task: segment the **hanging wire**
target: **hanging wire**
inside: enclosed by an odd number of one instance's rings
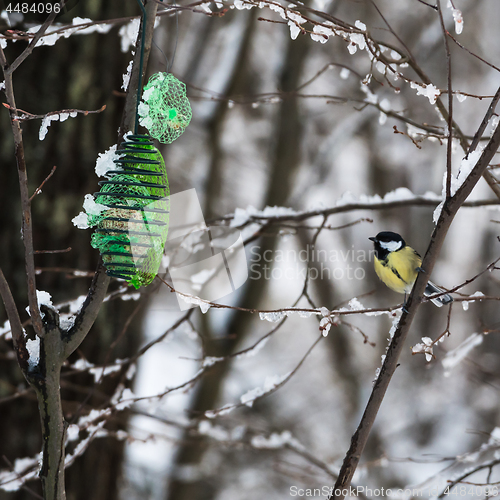
[[[178,15],[178,10],[179,9],[175,8],[175,18],[176,24],[175,39],[173,52],[171,61],[170,62],[167,56],[157,43],[155,42],[154,37],[152,41],[156,48],[160,51],[164,58],[166,62],[166,72],[168,75],[171,71],[174,61],[176,53],[177,45],[179,36]],[[176,0],[173,1],[173,6],[177,7]]]
[[[175,40],[171,62],[152,37],[152,42],[166,59],[166,73],[157,73],[153,74],[144,89],[148,91],[148,97],[145,102],[144,109],[139,113],[141,102],[145,45],[145,32],[147,24],[147,12],[141,0],[137,0],[142,12],[142,27],[140,47],[140,69],[138,79],[135,125],[135,135],[138,134],[139,125],[144,126],[148,131],[149,135],[168,145],[180,136],[188,125],[192,116],[191,108],[187,97],[185,84],[181,82],[170,73],[175,57],[179,34],[178,10],[176,0],[172,0],[170,9],[175,8],[175,21],[176,25]]]
[[[142,80],[144,68],[143,67],[144,62],[145,42],[145,30],[147,19],[147,14],[144,6],[141,0],[137,0],[142,12],[142,26],[141,43],[140,52],[139,73],[137,93],[135,120],[135,124],[134,133],[138,135],[139,119],[138,112],[138,108],[140,103],[142,86]]]
[[[143,75],[144,69],[143,67],[144,63],[145,41],[145,29],[147,22],[147,13],[143,3],[141,0],[137,0],[138,3],[142,12],[142,30],[140,52],[140,60],[139,64],[140,68],[139,73],[136,104],[135,122],[134,133],[138,134],[139,121],[138,108],[141,100]],[[179,34],[178,15],[178,9],[175,7],[175,14],[176,28],[174,48],[171,61],[169,62],[168,58],[162,50],[156,43],[153,36],[152,40],[153,44],[157,47],[165,58],[167,66],[166,74],[170,73],[174,62],[177,46]],[[177,8],[176,0],[173,0],[173,5]]]
[[[176,53],[179,32],[178,21],[178,10],[176,7],[175,11],[176,31],[175,38],[174,51],[173,49],[172,59],[170,65],[167,66],[167,73],[170,73],[173,65]],[[173,3],[174,6],[177,7],[176,2],[176,0],[174,0]]]

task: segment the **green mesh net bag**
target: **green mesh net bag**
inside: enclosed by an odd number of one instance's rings
[[[88,215],[88,226],[96,228],[91,241],[92,246],[100,251],[108,275],[125,280],[137,288],[148,285],[157,274],[160,266],[169,226],[169,186],[164,161],[160,153],[154,146],[150,137],[142,135],[129,135],[116,154],[122,156],[114,162],[120,168],[106,172],[111,176],[108,180],[100,182],[101,188],[99,192],[94,194],[96,202],[103,207],[99,214]]]
[[[139,123],[146,128],[152,137],[163,143],[170,144],[182,134],[190,122],[192,115],[190,104],[186,94],[186,86],[171,74],[163,73],[160,72],[152,75],[144,89],[142,100],[138,107]]]

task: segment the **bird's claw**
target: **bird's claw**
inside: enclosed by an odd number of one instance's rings
[[[409,311],[408,310],[406,306],[407,304],[407,296],[405,292],[405,294],[404,301],[402,305],[402,311],[407,314],[408,314]]]
[[[423,268],[419,266],[419,268],[418,266],[415,270],[418,272],[424,273],[425,275],[426,271]]]

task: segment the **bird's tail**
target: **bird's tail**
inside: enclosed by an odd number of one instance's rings
[[[438,307],[451,303],[453,301],[453,297],[447,293],[445,294],[430,300]],[[438,293],[442,293],[445,291],[439,287],[430,281],[429,281],[426,286],[424,293],[425,296],[430,296]]]

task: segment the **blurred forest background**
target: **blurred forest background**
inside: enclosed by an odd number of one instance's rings
[[[166,287],[156,282],[136,296],[114,294],[124,286],[114,281],[94,327],[71,361],[83,359],[98,366],[133,357],[145,345],[170,332],[136,360],[137,370],[129,386],[137,397],[147,397],[125,410],[102,416],[105,428],[67,470],[67,500],[184,500],[290,498],[291,488],[331,487],[361,415],[386,348],[391,317],[354,315],[321,338],[316,315],[305,319],[295,314],[275,324],[247,312],[211,308],[205,315],[197,307],[187,319]],[[159,15],[147,75],[164,70],[178,43],[172,73],[187,85],[194,118],[184,135],[172,145],[162,146],[172,194],[195,187],[207,221],[220,224],[237,209],[283,206],[299,211],[333,207],[340,199],[357,201],[404,187],[419,195],[441,193],[446,157],[445,125],[432,104],[403,81],[385,80],[363,50],[351,55],[341,36],[320,44],[305,33],[291,40],[290,29],[278,16],[269,9],[232,9],[224,3],[187,6],[182,1],[178,17]],[[72,251],[37,256],[38,289],[50,292],[56,305],[86,295],[99,255],[90,245],[90,231],[77,230],[70,221],[80,211],[84,195],[98,190],[94,167],[97,155],[116,143],[124,100],[122,77],[132,56],[121,28],[140,12],[134,0],[92,0],[69,2],[70,10],[56,21],[68,25],[76,16],[101,21],[122,18],[105,34],[76,35],[36,49],[13,75],[18,108],[37,114],[66,109],[95,110],[106,104],[105,112],[53,122],[44,141],[38,139],[40,120],[26,121],[23,128],[31,193],[56,165],[57,170],[32,203],[35,249]],[[435,347],[432,362],[409,349],[424,337],[435,339],[447,329],[447,309],[423,303],[353,482],[374,488],[397,488],[424,483],[444,487],[463,456],[470,466],[481,462],[475,454],[499,423],[500,358],[499,319],[495,300],[471,303],[467,311],[460,302],[454,303],[449,326],[451,334]],[[422,254],[432,233],[435,203],[332,214],[318,233],[323,217],[241,229],[248,242],[249,281],[221,303],[268,310],[298,305],[333,308],[357,297],[365,307],[388,308],[403,300],[378,282],[369,259],[355,259],[372,249],[369,237],[384,229],[398,232]],[[496,0],[453,0],[464,16],[464,32],[456,36],[452,13],[441,1],[446,28],[467,48],[497,67],[489,66],[451,42],[453,89],[476,96],[492,96],[498,87],[500,3]],[[36,456],[41,446],[37,404],[18,367],[5,331],[0,337],[0,470],[7,471],[17,459]],[[462,208],[451,229],[431,279],[449,289],[482,271],[499,256],[497,206]],[[446,55],[438,12],[419,0],[375,0],[377,6],[438,89],[446,89]],[[26,291],[20,224],[19,190],[8,111],[0,112],[1,188],[0,262],[25,321]],[[107,405],[128,366],[96,379],[88,370],[68,366],[62,378],[63,409],[69,423]],[[351,24],[361,20],[374,38],[401,47],[370,0],[315,0],[307,5]],[[285,385],[254,404],[206,420],[204,412],[237,402],[243,394],[295,369],[305,359]],[[492,99],[454,99],[454,117],[466,135],[473,136]],[[368,88],[385,110],[394,110],[417,123],[440,127],[430,139],[366,102],[360,81],[373,72]],[[251,346],[274,329],[266,344],[252,356],[227,357],[179,390],[152,398],[195,377],[205,356],[224,357]],[[456,367],[446,370],[441,361],[475,331],[483,341]],[[498,272],[488,272],[460,292],[498,296]],[[41,492],[35,479],[16,492],[0,482],[0,500],[33,499]],[[495,200],[494,192],[481,180],[470,199]],[[309,281],[306,296],[302,295],[306,266],[331,272]],[[4,49],[10,62],[27,44],[19,40]],[[265,258],[274,274],[258,279]],[[457,171],[463,152],[457,145],[452,156]],[[330,253],[314,260],[311,244]],[[479,483],[486,481],[487,469],[476,476]],[[500,474],[494,469],[488,481],[497,481]],[[12,29],[27,30],[26,19]],[[10,28],[2,14],[2,33]],[[408,68],[408,77],[419,80]]]

